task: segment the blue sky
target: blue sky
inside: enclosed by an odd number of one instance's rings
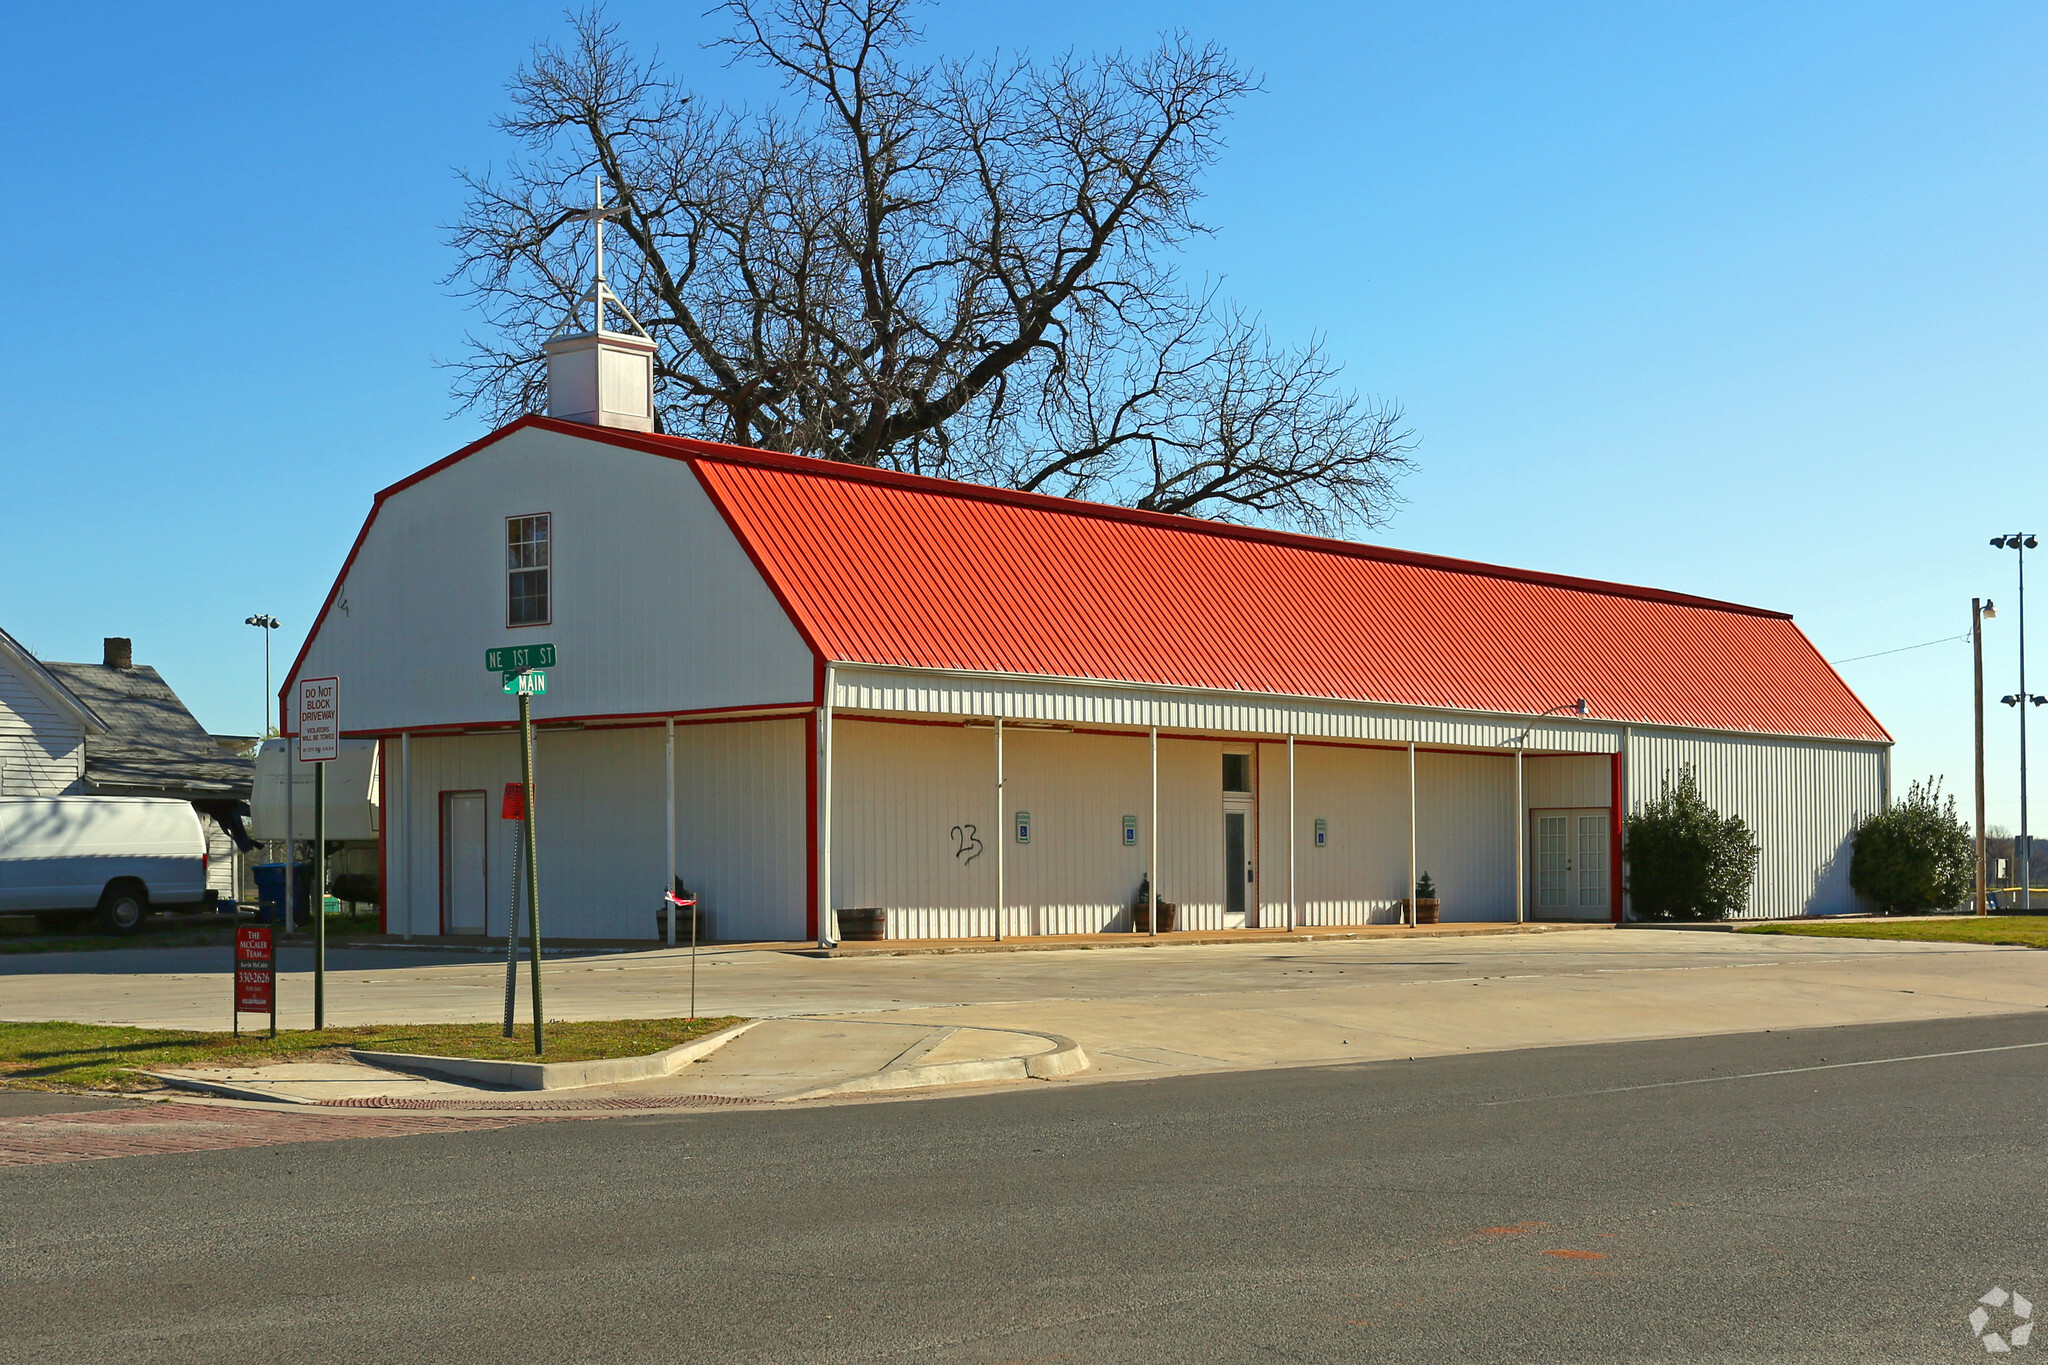
[[[1213,173],[1191,262],[1288,338],[1322,333],[1358,387],[1402,401],[1424,441],[1404,509],[1374,540],[1429,551],[1666,587],[1791,611],[1830,660],[1956,635],[1956,643],[1843,665],[1843,674],[1898,738],[1897,777],[1943,772],[1968,804],[1970,596],[1990,595],[2004,608],[1986,635],[1992,694],[2014,690],[2013,559],[1985,542],[2011,528],[2040,531],[2048,184],[2048,8],[2016,4],[1224,5],[1042,1],[1029,6],[950,4],[928,16],[933,45],[955,53],[1145,45],[1170,25],[1222,43],[1264,78]],[[279,653],[294,649],[377,488],[481,434],[478,418],[453,412],[444,369],[474,318],[439,282],[451,263],[441,233],[461,204],[453,167],[482,167],[510,150],[491,127],[507,78],[535,39],[561,32],[559,4],[279,6],[11,7],[0,21],[0,152],[15,211],[0,217],[10,287],[0,297],[0,624],[49,659],[96,659],[102,635],[128,634],[214,730],[249,732],[260,720],[261,652],[250,612],[280,615]],[[712,97],[760,102],[767,80],[698,49],[718,28],[691,5],[614,3],[610,13]],[[1993,705],[1991,822],[2017,824],[2016,723]]]

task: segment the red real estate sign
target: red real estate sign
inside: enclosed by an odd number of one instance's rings
[[[274,1007],[275,969],[271,928],[267,926],[238,926],[235,944],[235,1008],[238,1013],[270,1013]]]

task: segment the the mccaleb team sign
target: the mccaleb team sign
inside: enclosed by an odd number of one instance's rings
[[[234,1012],[237,1033],[240,1013],[269,1014],[274,1035],[276,1006],[274,946],[272,929],[266,925],[238,925],[235,943],[234,981]]]

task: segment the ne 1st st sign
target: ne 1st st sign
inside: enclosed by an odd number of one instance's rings
[[[544,669],[557,664],[556,649],[552,643],[537,644],[486,649],[486,670],[498,673],[517,673],[532,669]]]

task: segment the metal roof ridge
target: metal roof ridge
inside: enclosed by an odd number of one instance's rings
[[[858,465],[661,433],[638,433],[528,415],[477,443],[479,447],[520,426],[533,425],[555,432],[692,460],[733,464],[972,501],[1017,506],[1062,515],[1110,521],[1475,576],[1790,621],[1790,613],[1652,587],[1492,564],[1454,557],[1168,513]]]

